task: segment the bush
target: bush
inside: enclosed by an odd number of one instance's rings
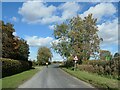
[[[92,60],[94,61],[90,60],[92,61],[88,61],[90,65],[96,66],[94,65],[96,65],[100,66],[105,67],[106,63],[107,65],[109,61],[101,60]]]
[[[89,72],[96,73],[100,75],[110,75],[111,77],[111,74],[113,78],[115,78],[119,79],[120,77],[118,76],[120,73],[119,69],[120,71],[120,57],[117,57],[113,58],[114,59],[108,61],[102,60],[91,60],[83,61],[83,63],[81,66],[80,64],[78,68],[81,70],[84,70]]]
[[[111,70],[110,66],[106,65],[108,66],[105,66],[105,75],[111,75]]]
[[[38,65],[37,61],[33,60],[32,63],[33,66],[37,66]]]
[[[94,67],[91,65],[78,65],[78,69],[82,70],[83,71],[84,70],[90,72],[95,72]]]
[[[66,65],[64,66],[68,68],[69,67],[73,67],[74,65],[74,61],[70,60],[67,60],[64,65]]]
[[[104,72],[104,68],[101,66],[99,66],[99,70],[98,74],[102,74],[103,76]]]
[[[32,62],[30,61],[23,61],[15,60],[3,58],[1,59],[0,60],[2,63],[2,77],[3,77],[15,74],[19,73],[23,71],[28,70],[31,68],[32,68]]]

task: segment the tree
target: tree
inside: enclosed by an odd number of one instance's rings
[[[29,52],[29,46],[25,40],[24,39],[20,39],[19,37],[13,35],[13,32],[15,32],[15,29],[13,27],[14,25],[10,23],[6,23],[6,24],[2,21],[1,20],[2,26],[2,37],[1,35],[2,41],[2,57],[5,58],[9,58],[19,60],[23,60],[27,61],[28,60]]]
[[[14,37],[12,33],[15,31],[13,27],[13,24],[7,23],[8,24],[4,24],[3,20],[2,22],[2,57],[5,58],[12,58],[12,54],[14,49],[13,42],[14,42],[13,39]]]
[[[41,64],[45,64],[46,62],[50,62],[52,58],[52,54],[49,48],[45,47],[40,47],[38,51],[37,58],[38,64],[40,65]]]
[[[29,46],[25,40],[23,39],[19,39],[19,37],[15,37],[14,40],[14,46],[15,44],[14,48],[14,52],[16,53],[12,53],[16,55],[14,55],[14,59],[27,61],[28,60],[29,52],[30,54],[29,50]]]
[[[2,21],[0,21],[0,59],[2,56]]]
[[[114,56],[115,57],[116,57],[120,56],[120,54],[119,53],[115,53]]]
[[[97,19],[92,18],[92,14],[89,14],[88,16],[83,19],[81,17],[77,16],[78,17],[73,17],[73,18],[59,25],[56,25],[54,29],[54,36],[56,40],[57,38],[58,42],[58,43],[53,42],[52,45],[53,49],[58,53],[65,58],[67,58],[71,56],[72,54],[73,56],[77,55],[79,60],[88,60],[92,54],[93,55],[98,54],[99,52],[100,47],[99,46],[101,38],[100,39],[97,33],[98,31],[96,23]]]

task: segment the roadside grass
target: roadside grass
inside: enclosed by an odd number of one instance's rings
[[[0,79],[0,90],[2,89],[2,79]]]
[[[21,73],[10,76],[3,78],[2,79],[2,89],[4,90],[6,88],[10,88],[14,89],[18,87],[19,85],[23,83],[29,79],[39,71],[43,68],[41,66],[39,67],[35,67],[35,69],[31,69],[27,71],[25,71]]]
[[[62,68],[63,70],[72,75],[78,78],[79,79],[91,84],[97,88],[101,88],[107,90],[120,90],[119,83],[120,85],[120,81],[119,81],[115,79],[113,79],[102,77],[101,76],[90,73],[83,71],[78,70],[74,71],[70,69],[64,68]]]

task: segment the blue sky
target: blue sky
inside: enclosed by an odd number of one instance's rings
[[[108,50],[112,52],[112,54],[113,54],[118,51],[118,8],[117,4],[119,3],[105,3],[85,2],[43,2],[28,1],[26,2],[3,2],[2,5],[2,20],[5,22],[10,22],[14,24],[15,31],[17,31],[13,34],[15,35],[25,39],[28,43],[30,46],[30,59],[36,59],[37,51],[40,46],[45,46],[50,47],[51,45],[50,43],[55,40],[52,34],[53,34],[53,28],[56,23],[58,23],[58,24],[65,21],[65,20],[73,17],[74,16],[79,15],[83,18],[84,17],[90,13],[93,13],[93,17],[98,18],[97,27],[98,25],[99,33],[98,31],[99,36],[103,38],[104,40],[101,44],[101,49]],[[53,60],[62,60],[62,58],[52,50],[53,54]]]

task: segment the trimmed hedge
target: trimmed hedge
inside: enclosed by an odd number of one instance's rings
[[[19,73],[23,71],[28,70],[31,68],[32,68],[32,62],[30,61],[24,61],[9,59],[4,58],[0,59],[0,60],[2,63],[2,77],[8,76]]]
[[[95,71],[93,66],[91,65],[77,65],[78,68],[83,71],[86,71],[94,73]]]
[[[117,58],[113,58],[113,59],[108,61],[102,60],[91,60],[83,62],[83,64],[82,65],[78,65],[78,68],[81,70],[88,71],[86,72],[96,73],[100,75],[108,75],[113,77],[114,78],[120,79],[119,75],[120,73],[120,57],[115,57]]]

